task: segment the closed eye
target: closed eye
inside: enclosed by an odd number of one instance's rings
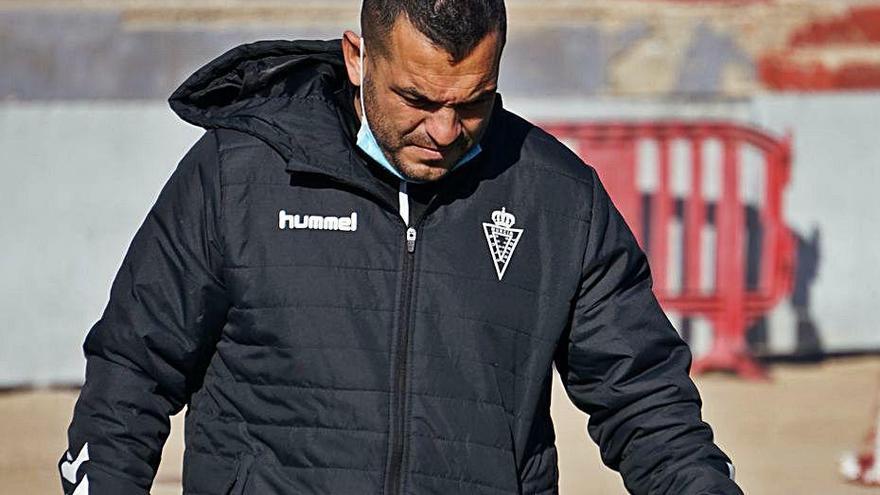
[[[481,109],[485,106],[490,103],[494,100],[494,93],[481,97],[475,100],[459,105],[459,108],[466,111],[471,111]]]
[[[405,101],[406,104],[414,108],[425,110],[432,110],[440,107],[441,105],[426,98],[418,96],[414,96],[405,94],[401,94],[401,98]]]
[[[394,91],[408,106],[425,111],[433,111],[441,108],[443,104],[429,99],[412,89],[406,88],[402,89],[395,89]],[[464,112],[472,112],[480,110],[493,101],[495,97],[495,91],[493,90],[484,93],[475,99],[470,101],[461,103],[454,106],[456,110]]]

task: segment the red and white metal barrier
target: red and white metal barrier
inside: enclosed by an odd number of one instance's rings
[[[711,350],[696,360],[691,370],[696,374],[714,370],[732,371],[745,378],[761,378],[765,375],[747,351],[745,333],[750,324],[767,313],[792,290],[794,262],[793,235],[783,222],[782,205],[784,190],[789,180],[791,164],[790,138],[778,139],[752,128],[725,122],[694,122],[664,121],[645,123],[599,123],[555,124],[542,126],[574,149],[585,161],[596,168],[611,197],[648,254],[654,279],[654,291],[665,310],[686,317],[703,317],[710,321],[714,330]],[[760,239],[756,244],[746,224],[747,210],[756,213]],[[751,260],[747,260],[747,242],[759,245]],[[747,261],[752,263],[752,280],[747,282]]]

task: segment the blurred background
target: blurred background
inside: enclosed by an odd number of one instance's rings
[[[880,0],[508,0],[509,40],[503,57],[500,87],[506,107],[548,128],[599,170],[614,199],[651,257],[657,295],[696,355],[695,377],[719,443],[733,458],[745,493],[866,494],[868,489],[846,484],[837,469],[842,451],[859,449],[875,421],[880,369],[880,333],[876,325],[880,273]],[[178,161],[202,131],[177,120],[164,101],[191,72],[237,44],[263,39],[337,39],[345,29],[357,30],[359,1],[177,0],[0,0],[0,312],[6,315],[0,333],[0,485],[11,493],[60,493],[56,462],[66,448],[65,432],[85,367],[80,344],[106,303],[111,282],[132,236]],[[625,494],[618,476],[601,466],[595,445],[585,436],[585,420],[556,386],[553,405],[560,453],[561,494]],[[154,493],[180,494],[181,417],[177,417]]]

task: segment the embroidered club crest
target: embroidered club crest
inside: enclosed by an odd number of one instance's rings
[[[511,228],[515,222],[515,217],[512,213],[506,212],[506,207],[493,212],[491,216],[493,223],[483,223],[483,228],[499,281],[503,278],[509,262],[512,257],[519,240],[524,230]]]

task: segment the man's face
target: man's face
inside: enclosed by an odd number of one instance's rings
[[[492,111],[497,85],[501,41],[498,33],[489,34],[475,46],[472,52],[454,63],[447,52],[435,46],[402,15],[395,23],[385,44],[385,52],[370,54],[370,44],[365,45],[364,103],[370,126],[378,142],[390,160],[405,176],[422,181],[436,180],[444,176],[451,168],[482,136]],[[349,77],[354,85],[360,84],[360,65],[358,59],[358,37],[350,31],[345,33],[343,44]]]

